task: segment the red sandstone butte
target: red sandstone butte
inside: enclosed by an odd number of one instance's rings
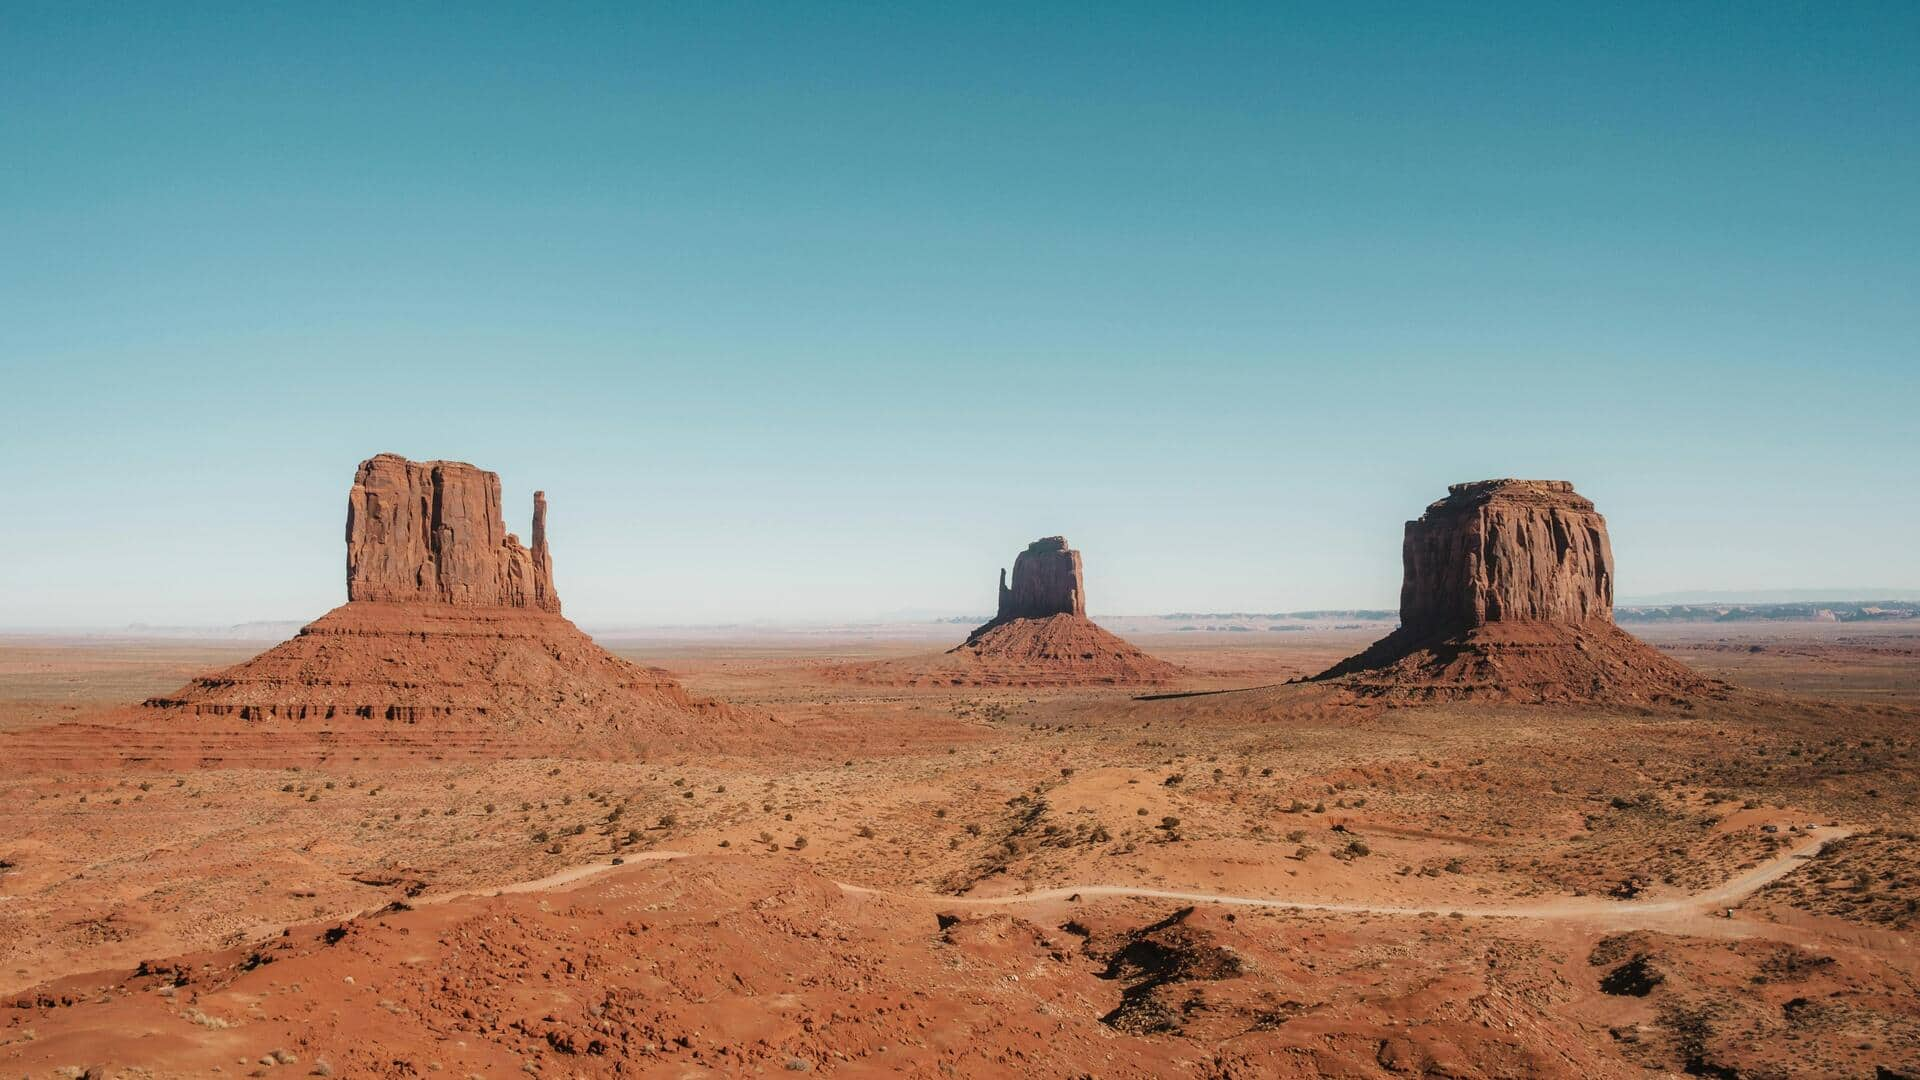
[[[348,602],[303,628],[295,637],[240,665],[198,678],[173,694],[148,699],[132,722],[146,729],[192,719],[194,735],[210,748],[230,741],[232,758],[257,754],[249,735],[318,736],[335,752],[417,752],[492,757],[564,743],[575,749],[621,753],[659,735],[690,743],[710,743],[737,727],[744,713],[690,697],[668,673],[613,656],[560,615],[546,533],[546,499],[535,493],[531,550],[504,529],[498,475],[458,461],[415,462],[383,453],[360,464],[349,496],[346,533]]]
[[[1013,567],[1012,586],[1008,585],[1006,569],[1001,571],[996,622],[1017,618],[1045,618],[1059,613],[1086,618],[1083,575],[1080,552],[1069,548],[1064,537],[1054,536],[1034,541],[1016,557]]]
[[[499,476],[466,463],[446,461],[413,462],[392,454],[380,454],[360,464],[349,497],[346,531],[348,596],[350,601],[435,602],[473,606],[530,608],[559,613],[545,533],[545,492],[535,492],[531,551],[504,529]]]
[[[1400,628],[1316,678],[1340,678],[1361,694],[1436,699],[1485,696],[1527,701],[1617,700],[1670,702],[1713,690],[1717,685],[1619,629],[1612,621],[1614,561],[1604,519],[1568,482],[1502,479],[1454,485],[1405,529]]]
[[[1065,537],[1053,536],[1032,542],[1014,561],[1010,583],[1005,569],[1001,569],[996,617],[974,630],[964,643],[940,655],[824,668],[826,678],[888,685],[1049,687],[1164,684],[1183,674],[1180,668],[1147,654],[1087,618],[1081,553],[1069,547]]]
[[[993,685],[1159,684],[1178,676],[1179,668],[1149,655],[1087,619],[1082,557],[1059,535],[1034,541],[1015,558],[1010,585],[1002,569],[997,617],[975,630],[963,644],[948,652],[942,671],[954,682]]]

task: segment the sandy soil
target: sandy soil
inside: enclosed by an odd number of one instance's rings
[[[1185,674],[1169,688],[985,689],[846,685],[821,678],[823,668],[927,654],[939,641],[862,633],[613,642],[622,655],[673,671],[691,691],[769,710],[804,739],[627,760],[370,758],[193,767],[40,768],[22,751],[0,778],[0,988],[0,1072],[35,1076],[259,1074],[573,1076],[778,1072],[944,1075],[1859,1075],[1920,1070],[1920,846],[1914,638],[1888,626],[1850,632],[1796,624],[1727,635],[1721,626],[1663,627],[1646,635],[1686,664],[1757,690],[1687,708],[1356,704],[1322,687],[1287,685],[1378,637],[1378,627],[1269,635],[1128,633]],[[33,728],[53,702],[110,704],[177,687],[185,668],[229,664],[243,648],[0,641],[0,727]]]

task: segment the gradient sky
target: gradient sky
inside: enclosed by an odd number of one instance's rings
[[[354,464],[377,451],[468,460],[503,474],[511,528],[525,535],[532,489],[549,492],[559,591],[576,621],[602,625],[990,611],[996,573],[1032,537],[1063,532],[1085,553],[1094,614],[1393,605],[1401,524],[1456,481],[1506,475],[1572,479],[1610,518],[1621,592],[1920,584],[1920,4],[1568,5],[620,5],[98,5],[12,2],[0,9],[0,488],[7,500],[0,625],[198,624],[311,617],[344,599],[342,521]]]

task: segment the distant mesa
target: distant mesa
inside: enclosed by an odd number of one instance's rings
[[[1315,678],[1340,680],[1363,695],[1425,699],[1490,698],[1540,702],[1575,701],[1672,702],[1722,688],[1618,628],[1613,621],[1614,561],[1604,518],[1566,481],[1500,479],[1454,485],[1405,529],[1400,628]]]
[[[346,529],[348,602],[301,629],[296,636],[235,667],[196,679],[171,695],[149,699],[137,712],[136,722],[174,727],[191,720],[198,732],[321,734],[333,748],[361,753],[406,745],[438,755],[496,756],[565,743],[571,750],[622,755],[658,736],[689,743],[709,741],[741,723],[743,715],[718,703],[693,700],[669,674],[615,657],[561,616],[547,536],[545,494],[535,493],[530,548],[504,529],[498,475],[458,461],[417,462],[382,453],[360,464],[349,497]]]
[[[830,670],[829,676],[897,685],[1029,686],[1161,685],[1182,675],[1181,669],[1149,655],[1088,619],[1081,555],[1060,535],[1033,541],[1014,561],[1010,582],[1006,569],[1001,570],[997,616],[974,630],[964,643],[939,656],[880,662]]]
[[[1181,669],[1151,656],[1087,619],[1082,556],[1060,535],[1034,541],[1014,559],[1010,585],[1006,569],[1002,569],[996,618],[974,630],[965,642],[946,654],[970,668],[976,681],[989,684],[1032,685],[1162,684],[1178,677]]]

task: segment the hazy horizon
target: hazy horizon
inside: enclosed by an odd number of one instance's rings
[[[763,617],[712,621],[620,619],[576,620],[588,632],[603,633],[630,630],[710,630],[731,628],[802,629],[828,627],[898,626],[958,623],[988,620],[992,613],[986,608],[970,611],[951,609],[909,609],[850,615],[839,619]],[[1758,606],[1819,602],[1846,603],[1913,603],[1920,600],[1920,590],[1892,588],[1837,588],[1829,589],[1702,592],[1682,591],[1658,596],[1617,598],[1616,608],[1704,606]],[[210,637],[218,631],[257,628],[281,629],[305,625],[320,613],[295,617],[257,618],[228,623],[94,623],[0,624],[0,634],[73,633],[111,635],[124,632],[136,637],[145,632]],[[1314,609],[1267,610],[1263,609],[1176,610],[1149,612],[1092,611],[1089,617],[1095,620],[1142,620],[1174,618],[1300,616],[1324,614],[1329,617],[1360,612],[1392,613],[1398,602],[1375,605],[1348,605]]]
[[[469,461],[502,474],[508,529],[526,536],[532,490],[548,492],[558,592],[575,621],[597,625],[855,619],[895,610],[988,611],[998,571],[1032,538],[1063,533],[1085,553],[1091,610],[1133,612],[1395,607],[1402,525],[1454,483],[1504,475],[1572,480],[1610,521],[1620,595],[1817,588],[1838,578],[1919,589],[1920,486],[1911,479],[1920,358],[1920,8],[1891,4],[1717,12],[1648,5],[1602,13],[1523,6],[1319,16],[1244,5],[1188,13],[903,6],[826,14],[769,6],[590,12],[475,6],[439,16],[281,7],[176,10],[13,7],[0,15],[0,246],[0,473],[10,504],[0,626],[207,625],[313,617],[344,600],[342,522],[355,463],[380,451]]]

